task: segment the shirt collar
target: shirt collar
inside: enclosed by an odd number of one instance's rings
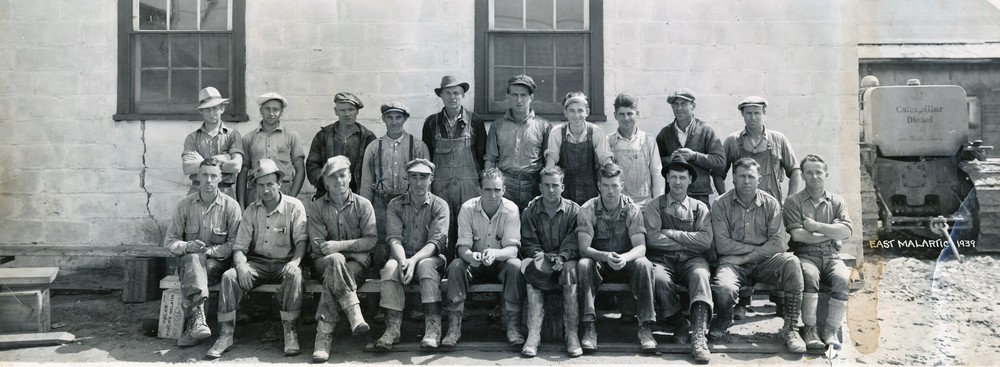
[[[618,210],[625,210],[626,205],[631,202],[625,200],[628,200],[626,195],[620,193],[619,198]],[[605,207],[603,200],[600,195],[596,198],[598,202],[596,206],[600,211],[610,213],[609,208]]]
[[[745,129],[747,128],[745,126],[744,129],[741,130],[740,135],[741,139],[743,137],[749,136],[749,132]],[[766,139],[767,133],[766,126],[762,126],[762,134]]]
[[[224,123],[220,122],[217,132],[221,132],[223,134],[228,134],[229,132],[229,128],[224,125]],[[207,125],[203,121],[203,123],[199,129],[201,131],[207,134],[212,135],[212,131],[207,130]]]
[[[357,122],[354,123],[355,130],[351,132],[348,136],[361,133],[361,125]],[[339,120],[338,121],[334,123],[332,127],[334,135],[335,134],[336,134],[341,123]]]
[[[283,131],[283,125],[281,121],[279,119],[279,123],[278,121],[277,125],[273,131]],[[265,128],[263,126],[263,120],[259,125],[257,131],[266,132]]]
[[[765,193],[762,190],[758,189],[755,192],[755,196],[752,202],[753,206],[763,206],[763,199],[762,195]],[[739,205],[743,206],[743,203],[739,199],[738,193],[734,189],[733,194],[733,202]]]
[[[352,192],[347,195],[347,199],[345,200],[344,205],[345,208],[355,202],[355,194]],[[328,192],[327,194],[323,196],[324,201],[330,204],[334,204],[335,206],[335,202],[333,198],[331,197],[332,193]]]
[[[675,119],[672,124],[673,124],[677,132],[685,134],[689,134],[692,131],[693,127],[697,121],[696,117],[692,117],[686,130],[681,130],[679,126],[679,124],[676,118]]]
[[[500,206],[497,211],[509,214],[514,211],[507,206],[508,200],[501,198]],[[484,212],[482,200],[482,196],[476,198],[477,200],[474,209],[477,212]]]
[[[527,115],[524,120],[520,121],[515,120],[511,109],[508,109],[504,116],[504,119],[515,123],[518,124],[522,123],[535,118],[535,114],[534,110],[529,108]]]
[[[619,139],[629,141],[633,141],[645,136],[645,132],[639,129],[637,125],[633,127],[634,131],[631,139],[626,139],[616,128],[614,135],[616,139]]]
[[[814,204],[818,204],[822,202],[830,202],[832,199],[832,197],[829,192],[828,192],[824,190],[822,195],[817,202],[809,193],[804,191],[805,193],[805,200],[813,203]]]
[[[389,135],[383,135],[383,136],[379,138],[381,139],[385,142],[390,144],[390,145],[399,143],[403,142],[404,138],[406,138],[409,134],[404,131],[400,136],[399,138],[393,139],[389,137],[387,136]]]
[[[667,206],[669,209],[674,202],[678,203],[682,209],[687,210],[690,208],[689,202],[690,196],[686,195],[683,199],[679,200],[674,200],[672,196],[668,194],[664,194]]]
[[[408,192],[403,194],[403,197],[402,204],[407,205],[412,205],[411,197]],[[416,203],[421,205],[425,205],[429,204],[432,200],[432,194],[428,193],[425,200],[421,203]]]
[[[568,122],[563,126],[565,126],[564,128],[565,132],[564,133],[565,137],[574,137],[571,133],[570,122]],[[588,122],[584,122],[584,128],[581,133],[581,137],[585,136],[587,134],[590,127]]]
[[[278,204],[276,207],[275,211],[279,213],[285,213],[286,196],[285,194],[279,193],[280,197]],[[259,206],[263,210],[267,210],[265,205],[263,202],[263,198],[258,198],[253,205]]]

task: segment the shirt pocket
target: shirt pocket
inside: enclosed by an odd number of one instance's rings
[[[210,241],[212,246],[216,246],[224,244],[228,238],[228,231],[224,228],[215,227],[212,229],[212,233],[210,237]]]
[[[671,222],[674,226],[676,230],[687,232],[694,232],[694,221],[693,217],[691,218],[681,218],[670,215]]]
[[[280,247],[290,247],[289,234],[290,228],[286,226],[277,226],[266,229],[265,236],[265,240],[268,245]]]

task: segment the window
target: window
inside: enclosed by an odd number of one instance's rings
[[[118,108],[114,120],[178,119],[183,120],[198,120],[202,118],[196,111],[199,90],[208,86],[216,87],[222,95],[231,101],[223,117],[224,121],[246,121],[244,87],[245,47],[244,0],[119,0],[118,47],[119,51]]]
[[[532,107],[538,115],[554,120],[564,119],[561,102],[566,92],[583,91],[592,100],[590,120],[604,121],[603,92],[603,2],[599,0],[476,0],[476,111],[490,119],[500,118],[506,111],[506,82],[512,75],[525,74],[531,76],[537,84]]]

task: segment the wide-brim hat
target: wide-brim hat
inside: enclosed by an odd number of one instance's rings
[[[463,93],[467,92],[470,88],[470,84],[462,80],[457,76],[453,75],[445,75],[442,79],[439,87],[434,89],[435,94],[439,96],[442,90],[449,87],[457,86],[461,86],[463,89]]]
[[[269,174],[276,174],[278,182],[281,182],[285,175],[283,171],[279,169],[277,165],[273,160],[264,158],[258,161],[257,167],[252,171],[253,177],[250,182],[253,183],[259,178],[265,176]]]
[[[556,274],[552,268],[552,262],[547,259],[540,268],[536,266],[533,259],[525,259],[524,261],[528,263],[524,267],[523,275],[526,283],[531,284],[549,284],[553,283],[558,284],[558,278],[559,274]]]
[[[221,94],[216,88],[212,87],[207,87],[199,91],[199,104],[196,108],[196,110],[213,107],[224,103],[228,103],[229,99],[225,98],[222,98]]]
[[[667,165],[663,167],[661,174],[663,177],[667,177],[669,172],[673,168],[678,167],[688,170],[692,182],[696,180],[697,174],[694,166],[687,162],[684,158],[677,154],[673,154],[670,159]]]

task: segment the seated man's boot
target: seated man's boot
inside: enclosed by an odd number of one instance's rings
[[[581,348],[586,351],[594,351],[598,350],[597,343],[597,336],[595,322],[593,321],[582,321],[584,331],[583,332],[583,336],[581,340]]]
[[[692,333],[691,338],[692,352],[692,356],[696,363],[703,364],[710,362],[711,353],[707,344],[707,322],[710,312],[707,304],[698,301],[693,307],[692,312]]]
[[[566,341],[566,350],[570,358],[580,357],[583,353],[579,338],[579,310],[576,286],[564,286],[563,295],[563,304],[564,330]]]
[[[510,345],[520,345],[526,343],[520,329],[521,321],[521,310],[513,311],[505,310],[506,324],[506,333],[508,341]]]
[[[235,325],[235,320],[229,321],[220,321],[220,334],[218,339],[210,349],[206,352],[206,357],[213,359],[218,358],[233,345],[233,340]]]
[[[298,319],[292,320],[282,320],[284,343],[284,354],[287,356],[292,356],[300,354],[300,349],[297,338],[297,325]]]
[[[312,356],[312,361],[315,363],[319,363],[326,362],[329,358],[329,352],[332,338],[332,334],[337,324],[323,321],[318,321],[314,347],[314,352]]]
[[[542,290],[538,289],[531,285],[526,285],[527,305],[527,318],[528,336],[524,343],[521,354],[526,357],[535,357],[537,354],[537,349],[540,342],[540,338],[542,323],[544,319],[544,309],[543,304],[544,300]],[[508,321],[508,328],[510,328],[510,324]]]
[[[654,338],[652,334],[652,327],[655,322],[649,321],[644,322],[640,322],[639,330],[637,334],[642,349],[646,352],[655,351],[657,347],[657,343]]]
[[[207,324],[204,309],[204,305],[205,299],[199,297],[198,301],[194,301],[192,305],[188,310],[188,317],[184,333],[177,343],[178,347],[188,347],[196,345],[202,340],[211,336],[211,331]]]
[[[425,330],[424,337],[421,342],[421,347],[426,348],[438,348],[440,340],[442,324],[441,326],[440,303],[436,302],[432,303],[426,303],[424,315],[425,323]]]
[[[799,334],[797,326],[802,297],[802,292],[786,292],[784,299],[785,303],[784,316],[784,325],[780,332],[781,337],[785,341],[790,353],[804,353],[807,351],[806,344]]]
[[[353,336],[359,336],[366,333],[371,329],[364,319],[361,311],[360,304],[356,304],[345,309],[344,311],[351,327]]]
[[[718,309],[716,310],[718,314],[711,322],[708,337],[716,340],[723,337],[727,333],[728,328],[732,326],[734,317],[734,310],[730,308],[729,310]]]
[[[449,324],[447,333],[441,342],[441,346],[446,347],[455,347],[461,336],[461,332],[463,312],[461,311],[451,311],[449,314]]]
[[[400,331],[402,319],[402,311],[388,309],[384,309],[385,316],[384,320],[386,327],[385,333],[375,342],[375,347],[384,350],[391,350],[393,344],[398,343],[400,339]]]
[[[808,350],[821,350],[825,348],[825,344],[820,340],[816,326],[810,325],[805,325],[801,331],[801,335],[805,343]]]
[[[829,305],[826,323],[821,331],[820,338],[827,346],[831,346],[837,349],[841,349],[840,331],[846,312],[846,301],[831,298],[829,301]]]

